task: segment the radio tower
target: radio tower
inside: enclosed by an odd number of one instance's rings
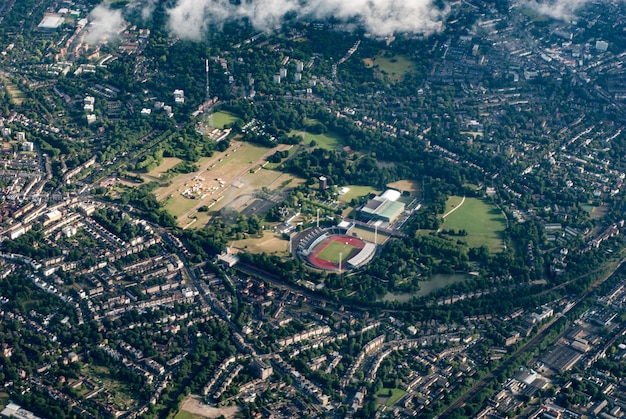
[[[205,64],[206,84],[206,94],[205,101],[209,101],[210,99],[209,79],[209,62],[208,58],[206,59],[205,60]]]

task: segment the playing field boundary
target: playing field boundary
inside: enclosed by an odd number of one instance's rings
[[[340,268],[339,263],[329,260],[320,258],[319,255],[330,245],[334,242],[341,242],[346,244],[355,248],[357,250],[349,255],[344,255],[342,262],[342,266],[345,266],[348,259],[362,250],[365,246],[365,242],[358,238],[345,235],[333,235],[326,238],[314,247],[308,257],[307,260],[313,267],[324,270],[336,270]]]

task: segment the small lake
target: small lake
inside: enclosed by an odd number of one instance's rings
[[[388,292],[382,299],[382,301],[389,302],[393,301],[403,303],[407,302],[414,297],[421,297],[426,296],[432,292],[440,289],[452,284],[458,283],[466,280],[472,278],[472,275],[455,273],[456,274],[438,274],[432,275],[427,281],[420,281],[420,290],[415,292],[407,293],[394,293]]]

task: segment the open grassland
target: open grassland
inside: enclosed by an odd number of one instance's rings
[[[147,182],[154,181],[158,181],[162,179],[162,175],[182,161],[181,159],[174,157],[167,157],[163,158],[163,162],[158,166],[154,169],[147,173],[140,176]]]
[[[233,241],[231,247],[238,249],[244,250],[251,253],[258,254],[263,253],[274,254],[281,256],[289,256],[288,249],[289,241],[277,236],[272,232],[268,231],[264,231],[262,237],[249,237],[245,239]]]
[[[414,62],[408,58],[402,55],[392,55],[388,54],[384,51],[381,51],[378,55],[372,58],[368,58],[364,60],[365,67],[374,68],[377,76],[382,78],[387,77],[390,82],[397,82],[403,80],[405,75],[415,70],[416,66]]]
[[[196,414],[183,410],[182,410],[178,412],[174,418],[175,419],[204,419],[207,417],[200,415]]]
[[[5,392],[0,392],[0,410],[2,410],[8,405],[10,398],[9,394]]]
[[[189,211],[197,205],[198,205],[198,200],[192,199],[187,198],[179,194],[175,194],[168,198],[164,202],[164,206],[165,210],[173,216],[179,218]]]
[[[287,159],[292,157],[303,147],[300,145],[294,145],[288,150],[288,154]],[[282,164],[284,160],[278,163],[273,163],[269,162],[263,167],[266,169],[275,169],[282,165]]]
[[[250,199],[254,199],[254,194],[264,186],[273,191],[295,186],[304,181],[291,175],[272,170],[267,170],[262,168],[266,162],[266,158],[277,150],[288,150],[291,146],[281,144],[274,148],[267,148],[248,143],[232,141],[230,147],[224,152],[216,153],[211,157],[202,158],[196,163],[199,168],[198,172],[177,175],[168,180],[167,185],[157,188],[154,192],[158,200],[164,204],[166,210],[172,215],[178,218],[178,224],[183,227],[201,228],[222,208],[242,195],[249,195]],[[195,199],[185,198],[183,193],[192,189]],[[196,210],[203,206],[209,207],[209,212],[200,213]],[[191,225],[192,218],[199,218]]]
[[[371,193],[378,194],[381,192],[376,190],[373,187],[369,186],[349,185],[344,186],[350,190],[342,195],[338,195],[338,200],[349,204],[352,199],[357,198],[357,199],[362,197],[367,196]]]
[[[19,106],[24,102],[25,96],[23,92],[19,89],[17,85],[16,85],[6,78],[1,78],[1,79],[5,86],[15,105]]]
[[[460,205],[464,200],[464,198],[459,196],[450,196],[446,202],[446,206],[445,209],[444,214],[447,214],[452,211]]]
[[[485,245],[493,252],[501,251],[503,246],[503,233],[506,225],[504,216],[498,208],[491,204],[477,198],[466,198],[462,205],[458,206],[462,202],[462,197],[450,197],[446,205],[446,209],[452,209],[452,203],[456,203],[456,210],[452,211],[444,220],[442,228],[446,230],[452,229],[456,231],[463,230],[467,232],[466,236],[459,237],[460,240],[467,242],[468,246],[473,247],[478,247]]]
[[[581,204],[580,207],[589,214],[590,218],[595,219],[599,219],[603,218],[606,214],[608,210],[607,206],[594,206],[590,204]]]
[[[395,388],[391,389],[387,388],[383,388],[378,394],[379,402],[384,405],[388,407],[393,406],[396,402],[407,393],[405,391],[399,388]],[[391,391],[391,396],[389,396],[389,391]]]
[[[235,115],[228,112],[222,111],[213,113],[206,117],[206,122],[209,126],[220,129],[224,129],[228,125],[240,119],[239,117]]]
[[[349,244],[347,244],[341,241],[336,240],[328,244],[319,254],[315,255],[320,259],[339,264],[341,258],[341,261],[344,262],[347,260],[359,250],[355,247]]]
[[[290,135],[299,135],[303,137],[303,141],[305,145],[309,145],[311,141],[315,141],[317,147],[322,148],[328,150],[334,150],[342,145],[340,136],[333,132],[329,132],[320,134],[314,134],[304,131],[300,130],[300,131],[295,130],[290,132]]]
[[[360,238],[365,241],[378,244],[379,245],[384,243],[390,236],[386,234],[379,232],[372,231],[359,227],[355,227],[351,230],[350,234],[356,234],[356,237]]]

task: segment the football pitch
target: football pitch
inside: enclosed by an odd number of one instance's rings
[[[338,264],[340,259],[340,253],[341,255],[341,260],[345,261],[355,254],[359,249],[353,245],[347,244],[343,241],[339,240],[334,240],[325,247],[320,253],[316,255],[319,259],[326,260]]]

